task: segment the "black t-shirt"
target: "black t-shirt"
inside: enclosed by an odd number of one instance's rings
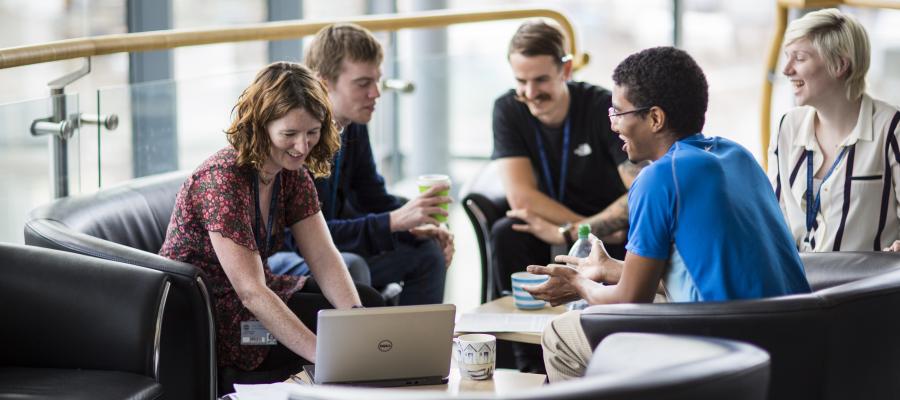
[[[567,116],[570,121],[569,163],[562,204],[579,214],[586,216],[597,214],[625,193],[626,189],[617,170],[618,165],[627,160],[627,155],[622,149],[623,143],[611,129],[607,113],[611,103],[611,94],[607,89],[582,82],[569,82],[570,104]],[[511,90],[495,101],[493,115],[494,148],[492,159],[511,157],[526,157],[530,159],[539,190],[549,196],[558,189],[562,159],[563,127],[553,128],[544,126],[530,114],[527,106],[514,98],[515,92]],[[542,142],[548,162],[554,188],[552,192],[548,189],[539,151],[538,136]]]

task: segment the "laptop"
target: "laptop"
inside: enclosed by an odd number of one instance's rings
[[[451,304],[440,304],[340,310],[322,310],[318,312],[317,333],[317,364],[303,367],[315,384],[339,384],[382,387],[445,384],[449,375],[455,315],[455,306]]]

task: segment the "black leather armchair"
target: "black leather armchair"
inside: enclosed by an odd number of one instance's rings
[[[462,206],[474,228],[480,253],[482,278],[481,293],[481,299],[482,303],[492,300],[498,296],[503,286],[500,280],[505,278],[496,276],[496,271],[493,265],[494,260],[491,250],[491,230],[495,222],[505,216],[506,212],[510,209],[502,182],[500,178],[498,164],[491,161],[479,174],[462,188]]]
[[[163,243],[177,193],[186,177],[186,173],[176,172],[136,180],[92,194],[61,199],[32,211],[25,226],[25,240],[27,244],[87,255],[126,263],[164,272],[172,279],[172,289],[164,318],[159,366],[160,378],[168,399],[212,399],[216,397],[217,378],[214,322],[210,296],[204,274],[192,265],[171,260],[157,255]]]
[[[609,336],[598,347],[585,377],[538,388],[488,397],[475,393],[441,394],[433,392],[421,393],[419,398],[415,392],[390,390],[309,386],[299,386],[290,398],[294,400],[327,400],[418,398],[437,399],[483,399],[532,400],[545,399],[578,400],[718,400],[761,400],[766,396],[769,374],[769,358],[765,351],[749,344],[719,339],[683,336],[648,334],[620,333]]]
[[[0,243],[0,314],[3,318],[0,334],[0,399],[162,399],[163,387],[157,382],[161,323],[170,285],[169,279],[164,273],[105,260],[41,248]]]
[[[583,313],[580,321],[590,343],[595,345],[611,334],[618,332],[647,332],[712,336],[743,341],[757,345],[770,353],[772,365],[769,399],[807,399],[900,398],[900,319],[895,315],[900,308],[900,255],[893,253],[859,252],[813,253],[800,255],[814,293],[745,301],[702,303],[643,304],[592,306]]]

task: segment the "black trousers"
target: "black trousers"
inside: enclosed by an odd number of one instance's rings
[[[279,342],[269,350],[269,354],[260,366],[255,371],[245,371],[231,367],[219,368],[219,396],[235,391],[232,385],[236,383],[245,384],[267,383],[284,381],[292,374],[299,372],[305,364],[312,364],[293,352]],[[298,317],[304,325],[315,333],[317,329],[317,314],[319,310],[333,308],[314,279],[310,278],[301,290],[297,292],[288,300],[287,305]],[[379,307],[384,305],[382,295],[367,285],[356,284],[356,289],[364,306],[369,307]]]

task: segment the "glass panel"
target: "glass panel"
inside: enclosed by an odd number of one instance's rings
[[[28,213],[38,205],[51,201],[54,197],[54,188],[52,180],[52,157],[53,135],[34,136],[30,133],[32,124],[35,120],[47,118],[52,115],[52,102],[50,98],[33,100],[13,103],[0,104],[0,187],[4,188],[5,195],[0,197],[0,242],[24,243],[23,229]],[[74,136],[66,141],[66,156],[68,160],[70,194],[79,192],[80,184],[79,167],[80,163],[79,142],[79,135],[76,128]],[[63,99],[68,116],[79,112],[77,95],[65,95]]]
[[[192,170],[212,154],[227,144],[223,131],[228,127],[232,108],[242,90],[250,83],[256,71],[234,73],[173,81],[162,81],[106,88],[97,91],[98,110],[101,114],[118,116],[119,126],[115,132],[101,132],[98,144],[100,158],[98,176],[101,187],[143,176],[183,169]]]

